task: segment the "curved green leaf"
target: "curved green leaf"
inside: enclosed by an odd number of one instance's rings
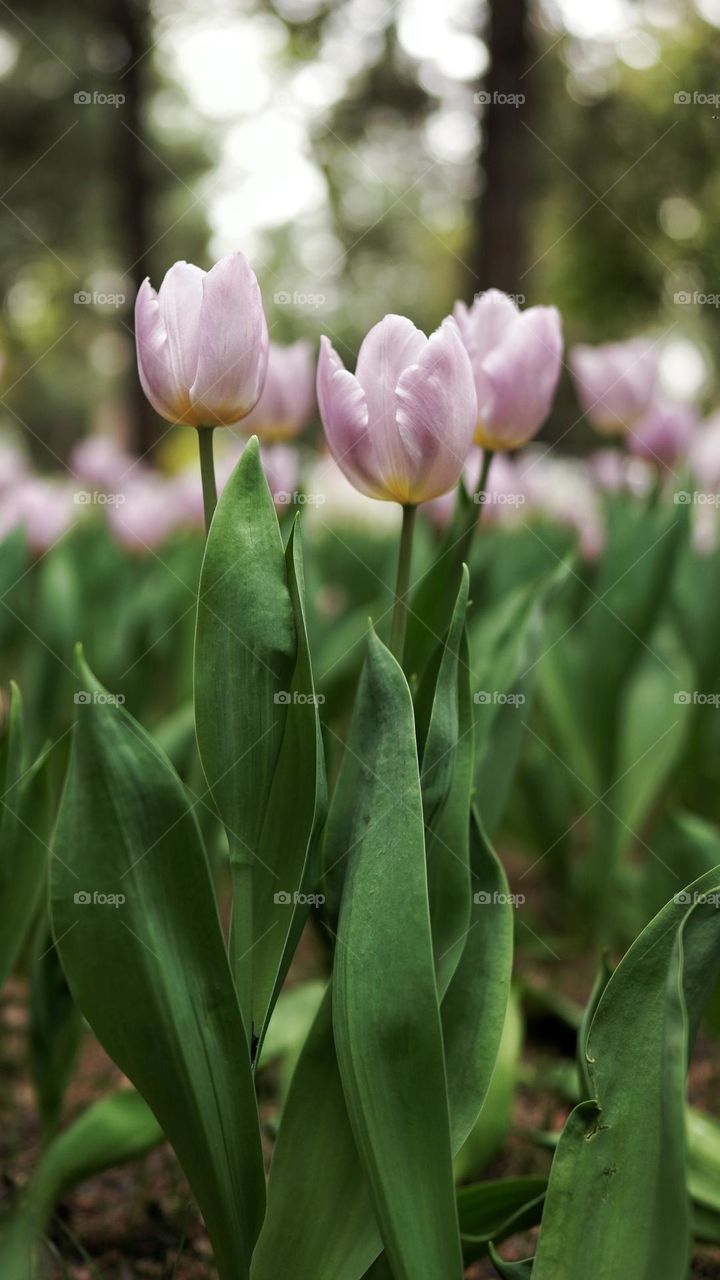
[[[58,822],[51,878],[53,926],[63,965],[77,1002],[106,1050],[144,1096],[178,1155],[205,1218],[222,1280],[240,1280],[248,1275],[250,1257],[264,1212],[264,1179],[258,1121],[247,1041],[228,963],[200,833],[180,780],[149,737],[99,684],[80,657],[79,672],[87,697],[80,709]]]
[[[578,1275],[592,1275],[594,1280],[658,1280],[686,1280],[691,1240],[691,1213],[688,1193],[684,1082],[689,1054],[706,1000],[720,965],[720,868],[715,868],[675,897],[641,933],[607,983],[587,1036],[586,1063],[593,1094],[570,1114],[554,1157],[532,1280],[576,1280]]]
[[[400,667],[378,639],[372,635],[347,748],[352,764],[343,771],[341,782],[354,795],[355,815],[348,872],[343,891],[333,983],[333,1019],[339,1068],[351,1124],[390,1264],[398,1280],[450,1280],[462,1272],[452,1169],[447,1089],[429,917],[421,795],[410,693]]]

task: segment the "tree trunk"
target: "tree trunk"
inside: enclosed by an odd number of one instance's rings
[[[471,288],[476,292],[493,286],[522,298],[525,286],[522,275],[526,265],[526,221],[529,189],[528,172],[528,120],[530,48],[527,0],[490,0],[488,41],[490,66],[484,87],[477,95],[483,132],[483,142],[479,158],[479,191],[474,212],[473,243],[469,259],[472,275]],[[513,103],[513,95],[522,95],[528,100]]]

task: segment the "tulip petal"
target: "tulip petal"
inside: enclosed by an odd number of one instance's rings
[[[402,316],[390,314],[372,328],[365,337],[358,354],[356,377],[366,395],[373,443],[378,469],[387,496],[401,502],[409,487],[417,464],[417,453],[410,436],[404,439],[399,432],[397,422],[397,389],[399,380],[406,369],[417,362],[427,346],[427,338],[410,320]]]
[[[174,376],[170,359],[168,339],[157,294],[150,284],[149,280],[145,278],[138,293],[135,306],[135,328],[138,371],[144,393],[157,412],[169,422],[181,421],[190,407],[187,395]]]
[[[368,496],[379,498],[388,498],[379,465],[372,433],[369,428],[369,415],[366,394],[356,376],[347,371],[328,338],[321,337],[317,376],[317,393],[320,412],[328,444],[335,461],[353,485]]]
[[[236,252],[221,259],[203,278],[203,292],[200,316],[197,370],[190,392],[196,420],[210,425],[232,423],[244,417],[259,399],[266,373],[268,352],[268,333],[258,281],[243,254]]]
[[[476,423],[476,399],[472,368],[455,321],[449,317],[429,339],[416,362],[402,372],[396,390],[398,432],[412,465],[406,490],[398,495],[398,501],[417,503],[439,496],[455,486],[460,477],[471,446]]]
[[[558,382],[562,359],[562,336],[560,316],[555,307],[534,307],[518,315],[502,341],[483,361],[482,372],[487,383],[478,380],[478,442],[487,447],[509,449],[516,448],[525,443],[535,434],[547,416]]]
[[[267,374],[262,393],[256,405],[243,420],[243,429],[267,441],[287,439],[293,436],[302,429],[313,411],[315,400],[315,373],[312,344],[307,340],[301,339],[288,346],[282,346],[270,341]]]
[[[454,316],[474,368],[478,366],[490,352],[500,343],[519,317],[519,311],[514,301],[507,295],[496,289],[490,289],[476,296],[470,308],[462,302],[456,302],[454,310]]]
[[[175,381],[179,387],[188,388],[192,385],[197,369],[199,342],[199,323],[205,273],[195,265],[179,260],[168,270],[160,288],[158,298],[161,316],[168,339],[168,356]]]

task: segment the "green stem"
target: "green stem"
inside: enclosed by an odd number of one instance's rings
[[[202,486],[206,533],[209,533],[210,525],[217,503],[217,494],[213,455],[213,441],[214,427],[197,427],[199,444],[200,465]]]
[[[488,478],[491,464],[495,455],[493,451],[485,449],[483,453],[482,467],[477,489],[474,495],[474,503],[479,509],[477,514],[473,513],[472,519],[469,523],[458,545],[458,559],[460,563],[469,563],[470,550],[476,529],[481,522],[483,505],[482,498],[486,491]]]
[[[398,661],[402,665],[407,625],[407,597],[409,586],[415,518],[417,509],[415,505],[405,505],[403,509],[403,517],[400,542],[390,643],[390,649]]]

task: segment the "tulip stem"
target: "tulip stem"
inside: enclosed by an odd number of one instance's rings
[[[494,457],[494,452],[488,449],[484,449],[481,471],[478,487],[475,494],[475,502],[482,507],[482,499],[486,492],[489,473],[491,464]],[[478,523],[481,516],[482,510],[478,514]]]
[[[209,533],[210,526],[217,503],[217,494],[213,453],[213,427],[198,427],[199,450],[206,534]]]
[[[391,628],[390,649],[400,664],[403,659],[407,622],[407,598],[410,580],[410,573],[416,512],[416,505],[404,505],[395,591],[395,598]]]

